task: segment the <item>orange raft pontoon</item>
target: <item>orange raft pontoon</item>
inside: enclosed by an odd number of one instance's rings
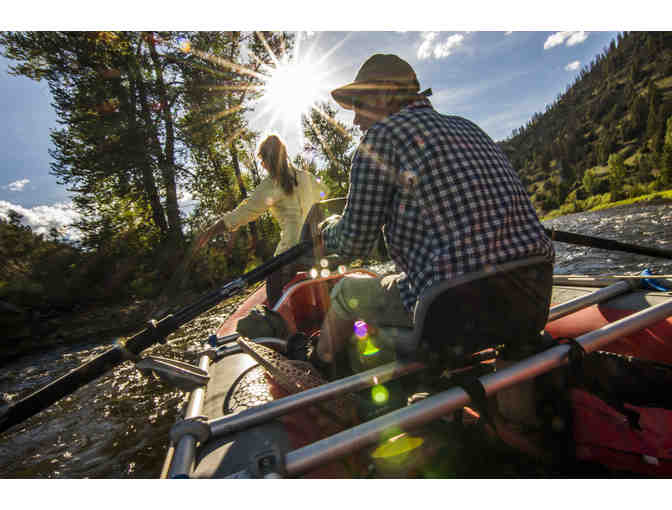
[[[419,470],[418,465],[437,450],[430,445],[443,444],[431,424],[449,421],[455,412],[464,409],[472,398],[462,387],[444,388],[418,400],[390,405],[385,384],[422,373],[424,365],[417,361],[394,361],[290,395],[279,387],[263,368],[237,344],[236,323],[253,308],[265,302],[265,287],[260,287],[221,326],[213,336],[200,360],[200,368],[208,373],[209,381],[191,393],[184,419],[173,427],[171,448],[165,462],[162,477],[326,477],[425,476],[443,476],[447,474]],[[672,292],[643,289],[638,278],[623,279],[556,275],[549,321],[545,331],[554,338],[569,337],[576,340],[586,352],[606,351],[662,363],[672,363]],[[292,333],[302,332],[309,336],[319,329],[328,301],[328,291],[342,275],[311,279],[301,274],[286,289],[274,310],[281,314]],[[483,375],[479,379],[488,396],[566,364],[571,346],[559,344],[499,370]],[[354,394],[372,395],[380,410],[347,426],[325,419],[320,410],[320,403]],[[287,338],[262,337],[253,340],[280,353],[287,352]],[[371,388],[378,388],[383,395],[379,400]],[[358,271],[364,278],[374,273]]]

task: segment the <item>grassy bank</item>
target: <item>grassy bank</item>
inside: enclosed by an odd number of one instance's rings
[[[542,221],[553,219],[564,215],[585,212],[589,212],[629,205],[637,203],[672,203],[672,190],[667,190],[613,202],[610,199],[610,194],[596,195],[584,200],[578,200],[568,204],[564,204],[558,209],[552,210],[541,218]]]

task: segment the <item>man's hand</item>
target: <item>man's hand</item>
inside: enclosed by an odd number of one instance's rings
[[[300,241],[305,242],[310,241],[313,246],[313,258],[318,259],[324,255],[324,248],[320,230],[318,225],[324,218],[324,214],[322,208],[319,203],[315,203],[311,208],[307,216],[301,231]]]
[[[323,232],[325,228],[341,220],[342,216],[338,214],[335,214],[330,216],[326,219],[320,223],[319,222],[318,229],[322,232]]]
[[[302,241],[314,241],[321,242],[321,237],[318,225],[324,219],[324,215],[318,202],[311,207],[311,208],[302,227],[300,239]]]

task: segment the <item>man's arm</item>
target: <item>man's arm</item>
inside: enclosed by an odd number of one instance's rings
[[[358,148],[353,160],[350,175],[350,183],[346,205],[340,220],[327,224],[322,232],[323,239],[326,249],[346,256],[365,256],[372,250],[385,222],[394,189],[397,171],[395,163],[394,145],[386,129],[378,126],[369,130]]]

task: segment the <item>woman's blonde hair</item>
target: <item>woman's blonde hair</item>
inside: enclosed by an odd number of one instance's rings
[[[281,186],[285,193],[291,194],[298,183],[295,169],[290,165],[286,147],[282,140],[276,135],[269,135],[259,146],[257,154],[267,165],[269,173],[272,179]]]

